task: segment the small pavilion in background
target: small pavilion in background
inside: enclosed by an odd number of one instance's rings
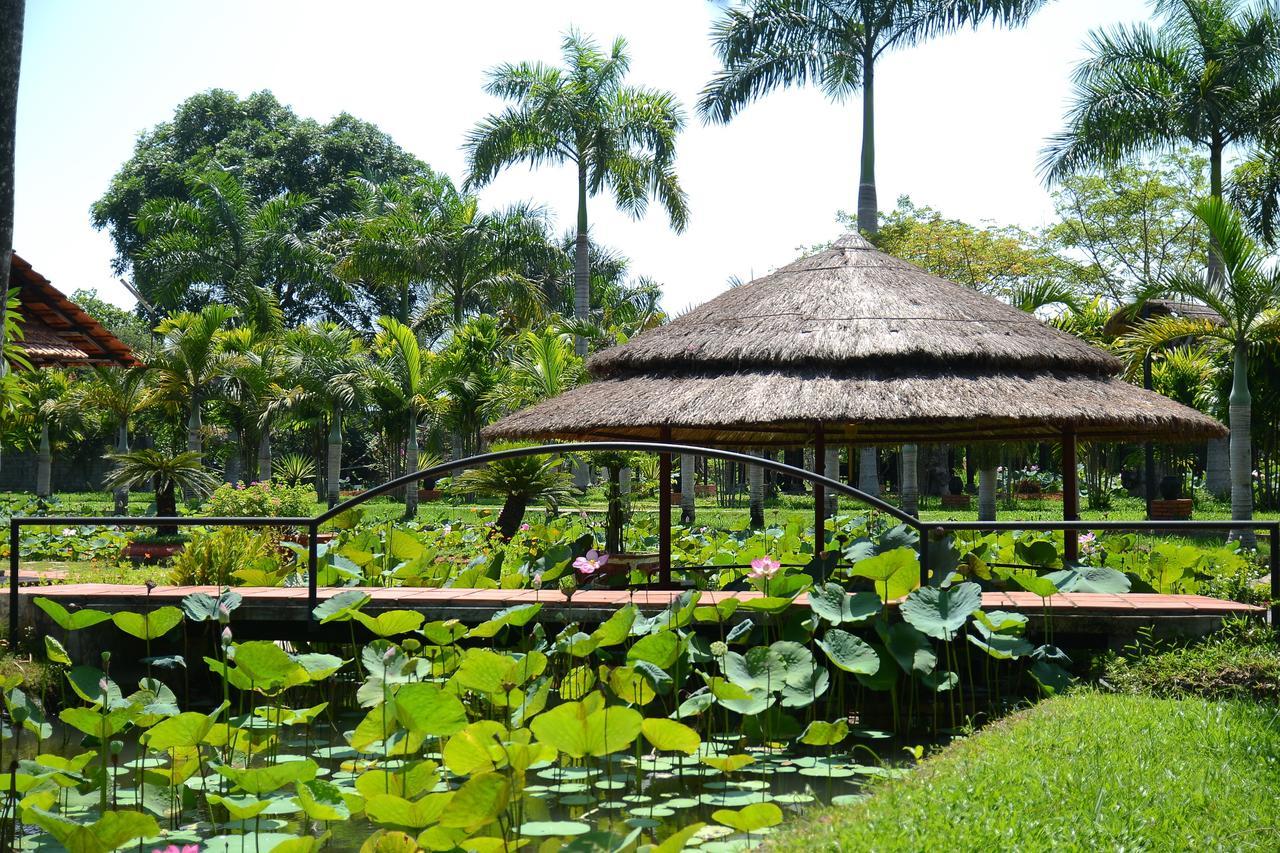
[[[1078,520],[1077,441],[1157,441],[1177,443],[1224,437],[1227,429],[1209,416],[1121,379],[1122,363],[1112,355],[995,298],[941,278],[878,250],[858,234],[846,234],[830,247],[720,295],[667,324],[593,356],[586,365],[592,382],[501,419],[483,432],[485,439],[669,441],[737,449],[814,447],[816,466],[822,466],[827,447],[947,443],[1049,442],[1061,444],[1065,520]],[[660,455],[660,569],[670,570],[670,455]],[[820,485],[815,494],[815,530],[823,530],[826,508]],[[1077,533],[1066,531],[1065,558],[1077,558]],[[839,476],[827,461],[826,476]]]

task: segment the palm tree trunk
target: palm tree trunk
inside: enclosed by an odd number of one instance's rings
[[[52,459],[50,439],[50,427],[48,417],[42,420],[37,458],[36,496],[41,499],[51,497],[51,467]]]
[[[235,484],[240,481],[241,462],[241,432],[233,425],[229,430],[228,436],[231,448],[228,454],[224,470],[224,479],[226,483]]]
[[[116,515],[127,515],[128,509],[129,488],[126,484],[113,491],[114,509]],[[118,428],[116,448],[116,453],[125,453],[129,451],[128,430],[127,420],[121,422]]]
[[[681,525],[692,525],[695,521],[696,516],[695,493],[696,489],[695,480],[695,460],[693,454],[680,454],[680,473],[681,495],[680,503],[681,513]],[[660,484],[660,488],[670,488],[670,483]]]
[[[201,404],[198,397],[193,397],[187,425],[187,451],[202,453],[202,419]],[[183,489],[183,499],[189,502],[195,500],[196,494],[189,489]]]
[[[994,521],[996,517],[996,484],[997,476],[996,467],[981,467],[979,471],[978,498],[978,521]]]
[[[764,470],[761,465],[748,465],[749,497],[750,525],[753,529],[764,527]],[[762,457],[766,454],[763,449],[756,453]]]
[[[331,416],[331,423],[327,443],[326,487],[328,504],[331,508],[337,503],[340,497],[340,479],[342,450],[341,411],[335,406]]]
[[[578,172],[578,195],[577,228],[575,241],[574,294],[574,318],[586,322],[590,311],[590,282],[587,201],[587,173],[585,164],[580,162]],[[585,357],[587,353],[587,339],[580,335],[575,335],[575,351],[579,357]]]
[[[904,444],[901,448],[901,508],[912,515],[918,515],[919,511],[918,503],[919,489],[918,491],[917,462],[918,450],[916,444]]]
[[[0,4],[0,296],[8,296],[14,225],[16,116],[23,38],[24,0],[9,0]],[[0,298],[0,345],[3,341],[7,308],[7,298]],[[0,357],[0,377],[9,371],[7,362]]]
[[[824,454],[823,474],[829,479],[840,481],[839,449],[835,447],[827,447]],[[826,512],[828,518],[834,517],[838,509],[838,494],[828,487],[824,493]]]
[[[1219,140],[1219,135],[1215,133],[1214,138],[1210,145],[1210,196],[1215,199],[1221,199],[1223,191],[1223,159],[1225,144]],[[1221,275],[1222,264],[1216,242],[1211,238],[1208,256],[1207,275],[1209,281],[1216,281]]]
[[[1247,375],[1247,345],[1240,341],[1235,347],[1232,391],[1229,398],[1229,408],[1231,483],[1231,507],[1233,520],[1252,520],[1252,503],[1251,398]],[[1237,541],[1247,547],[1254,547],[1256,540],[1254,531],[1233,531],[1229,537],[1229,541]]]
[[[876,448],[872,447],[862,447],[859,454],[859,470],[858,489],[873,496],[879,496],[878,467]]]
[[[410,414],[408,434],[406,442],[406,474],[418,471],[418,416],[416,410],[411,409]],[[418,482],[411,482],[406,485],[405,500],[405,519],[413,519],[416,515],[418,508]]]
[[[859,230],[867,234],[874,235],[878,233],[878,211],[875,175],[874,96],[874,55],[869,45],[863,56],[863,98],[860,176],[857,203],[857,221]]]
[[[258,481],[267,483],[272,477],[272,454],[269,427],[264,424],[258,447]]]
[[[496,527],[504,540],[510,540],[518,530],[527,508],[527,498],[520,494],[508,494],[496,520]]]
[[[1230,496],[1231,487],[1229,439],[1212,439],[1207,442],[1206,453],[1205,488],[1212,495],[1223,500]]]

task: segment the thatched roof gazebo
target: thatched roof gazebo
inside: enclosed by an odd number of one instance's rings
[[[483,432],[486,438],[667,440],[718,446],[755,447],[840,444],[882,445],[923,442],[1050,441],[1064,443],[1065,516],[1075,518],[1075,440],[1189,441],[1225,435],[1225,428],[1211,417],[1121,380],[1122,363],[1111,355],[994,298],[943,279],[876,249],[861,236],[848,233],[828,248],[726,292],[669,323],[592,357],[586,366],[594,381],[497,421]]]

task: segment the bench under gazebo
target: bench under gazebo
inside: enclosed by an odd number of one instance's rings
[[[830,247],[720,295],[667,324],[594,356],[586,363],[592,382],[498,420],[482,433],[486,439],[665,441],[735,449],[814,447],[816,468],[822,467],[826,447],[948,443],[1043,442],[1062,445],[1064,520],[1078,520],[1077,441],[1134,441],[1189,442],[1226,436],[1226,428],[1209,416],[1121,379],[1122,363],[1112,355],[995,298],[944,279],[880,251],[859,235],[847,233]],[[659,488],[660,568],[670,572],[670,488]],[[826,516],[822,488],[815,483],[815,530],[821,530]],[[670,454],[661,454],[659,480],[665,486],[670,480]],[[1077,558],[1075,530],[1065,532],[1065,557]]]

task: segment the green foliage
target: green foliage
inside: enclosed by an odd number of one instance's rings
[[[173,560],[169,581],[176,585],[213,585],[220,586],[253,585],[276,585],[265,581],[274,580],[277,584],[281,578],[281,561],[273,540],[269,535],[245,528],[233,527],[218,527],[209,532],[195,532],[184,548]]]
[[[1152,849],[1214,848],[1227,836],[1241,849],[1264,849],[1264,839],[1280,831],[1280,803],[1273,788],[1274,766],[1258,757],[1278,753],[1280,740],[1271,709],[1263,705],[1084,693],[1052,699],[953,744],[904,779],[887,783],[861,804],[812,813],[771,839],[770,848],[782,851],[816,850],[1037,849],[1059,846],[1066,837],[1082,849],[1136,846]]]
[[[267,481],[252,483],[248,485],[224,483],[211,494],[202,508],[203,513],[212,516],[235,517],[262,516],[267,517],[305,517],[312,514],[314,492],[308,487],[294,484],[289,485]]]
[[[1251,699],[1275,702],[1280,696],[1280,642],[1274,630],[1259,622],[1251,620],[1229,623],[1221,630],[1195,642],[1179,643],[1140,641],[1105,660],[1100,677],[1103,682],[1125,693],[1142,693],[1163,697],[1199,696],[1209,699]]]

